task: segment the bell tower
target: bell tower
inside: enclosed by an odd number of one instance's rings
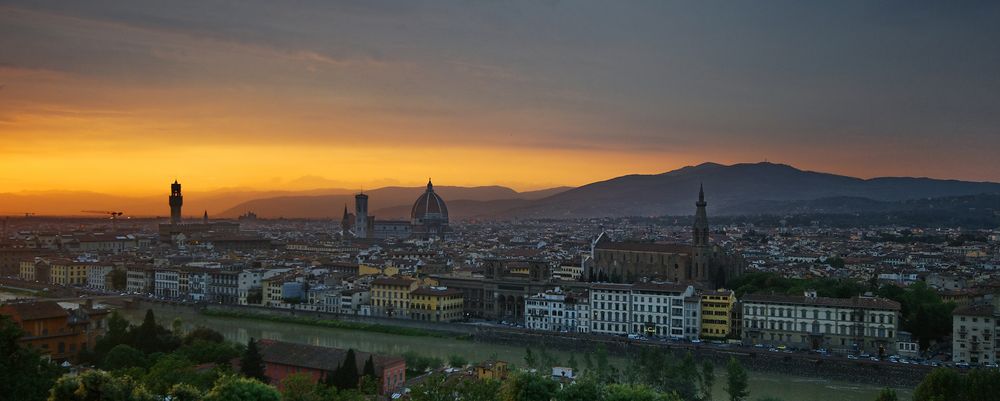
[[[170,224],[180,224],[181,222],[183,199],[181,189],[181,185],[176,180],[171,186],[171,193],[169,197],[169,204],[171,211]]]
[[[354,233],[357,238],[368,238],[368,196],[363,193],[360,193],[355,196],[355,228]]]
[[[698,200],[696,203],[696,211],[695,218],[692,229],[693,239],[693,249],[694,257],[692,261],[693,269],[685,279],[705,282],[711,278],[712,274],[710,271],[711,257],[711,246],[709,242],[709,227],[706,208],[707,204],[704,198],[703,186],[700,186]]]

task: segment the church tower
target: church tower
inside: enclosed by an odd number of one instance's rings
[[[363,193],[360,193],[355,196],[355,204],[356,208],[355,219],[355,229],[354,233],[357,238],[367,238],[368,234],[367,230],[368,226],[368,196]]]
[[[709,227],[706,208],[707,204],[704,198],[703,186],[701,186],[699,192],[698,200],[696,203],[696,212],[692,230],[693,234],[693,247],[694,257],[692,262],[694,266],[692,274],[688,279],[699,281],[706,281],[711,279],[710,267],[711,253],[711,246],[709,242]]]
[[[181,222],[183,199],[181,191],[181,185],[176,180],[171,186],[171,193],[169,197],[169,204],[171,211],[170,224],[180,224]]]
[[[343,216],[341,222],[341,233],[342,237],[346,238],[350,231],[350,224],[348,210],[346,203],[344,206]]]
[[[693,242],[694,246],[709,246],[709,228],[706,209],[707,203],[704,198],[703,186],[700,187],[698,200],[696,203],[696,212],[693,227]]]

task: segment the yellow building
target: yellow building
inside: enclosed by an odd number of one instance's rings
[[[476,375],[479,380],[485,380],[489,379],[496,380],[502,380],[507,378],[508,374],[508,365],[505,361],[491,360],[487,360],[476,366]]]
[[[381,267],[372,266],[363,264],[358,264],[358,276],[375,276],[379,275],[394,276],[399,274],[399,268],[391,266]]]
[[[456,289],[450,289],[442,287],[422,287],[414,290],[410,293],[410,317],[415,320],[419,320],[441,322],[450,322],[458,320],[463,317],[463,291]]]
[[[65,259],[51,261],[49,283],[64,286],[85,285],[87,280],[87,269],[89,264],[84,262],[78,262]]]
[[[724,338],[729,336],[732,330],[733,318],[733,311],[736,300],[734,292],[729,290],[705,291],[701,296],[701,306],[702,310],[701,317],[701,338]]]
[[[410,298],[410,293],[418,287],[418,281],[410,278],[402,277],[381,277],[372,281],[371,286],[371,300],[372,312],[377,316],[384,316],[388,317],[399,316],[409,316]]]
[[[20,262],[19,269],[19,279],[26,281],[36,281],[36,261],[32,260]]]

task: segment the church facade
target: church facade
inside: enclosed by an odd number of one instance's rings
[[[718,246],[711,243],[703,188],[699,193],[694,221],[692,227],[692,244],[670,244],[627,242],[616,242],[611,240],[603,233],[592,243],[591,256],[585,270],[584,277],[590,282],[634,283],[645,281],[665,281],[697,284],[706,288],[722,288],[728,282],[742,273],[744,263],[741,257],[730,253]]]

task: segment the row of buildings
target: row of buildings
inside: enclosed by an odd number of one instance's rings
[[[601,283],[590,286],[589,291],[564,291],[560,288],[526,298],[524,327],[534,330],[656,337],[687,340],[710,339],[740,340],[743,344],[776,347],[783,346],[798,349],[822,349],[842,353],[895,354],[910,347],[898,331],[901,305],[895,301],[879,297],[861,296],[846,299],[821,297],[810,291],[801,296],[767,295],[749,294],[738,300],[733,291],[725,290],[700,291],[693,286],[673,283],[648,283],[626,284]]]

